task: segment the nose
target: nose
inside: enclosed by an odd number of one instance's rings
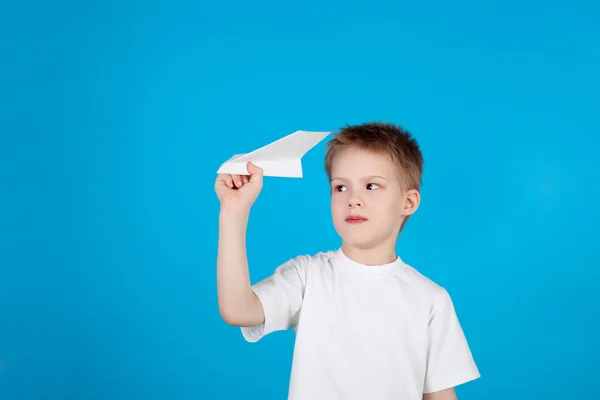
[[[356,197],[352,197],[349,202],[349,207],[351,208],[358,207],[362,207],[363,203],[360,199]]]

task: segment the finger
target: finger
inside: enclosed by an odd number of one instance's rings
[[[233,188],[233,184],[231,175],[227,174],[224,174],[220,175],[220,179],[226,184],[224,185],[228,186],[229,188]]]
[[[232,175],[232,179],[236,187],[238,188],[242,186],[242,179],[241,175]]]
[[[215,186],[216,185],[224,184],[227,185],[227,182],[224,174],[219,174],[218,173],[217,178],[215,182]]]
[[[263,169],[255,164],[251,162],[248,162],[247,167],[249,174],[250,172],[251,177],[254,175],[262,175],[263,173]]]
[[[250,162],[249,162],[247,166],[248,170],[251,174],[250,178],[250,182],[258,184],[262,184],[263,176],[263,169],[254,164]]]

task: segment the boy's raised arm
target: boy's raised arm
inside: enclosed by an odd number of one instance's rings
[[[249,270],[246,249],[246,232],[251,207],[261,190],[263,177],[261,168],[249,163],[247,168],[251,176],[231,175],[219,175],[215,183],[215,190],[220,201],[219,228],[217,266],[217,280],[218,302],[221,316],[229,324],[239,326],[250,326],[259,325],[264,322],[264,313],[261,303],[252,290],[249,275]]]
[[[458,400],[456,394],[455,390],[454,388],[450,388],[448,389],[442,390],[437,392],[429,393],[424,394],[422,397],[423,400]]]

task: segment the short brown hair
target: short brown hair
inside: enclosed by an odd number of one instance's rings
[[[325,159],[325,167],[329,180],[331,180],[331,173],[332,163],[336,153],[345,148],[354,147],[387,155],[397,164],[401,183],[403,190],[420,189],[422,184],[423,158],[420,148],[415,138],[401,126],[383,122],[372,122],[359,125],[348,125],[340,130],[331,141],[326,144],[327,148]]]
[[[398,166],[398,175],[402,190],[407,191],[413,189],[419,190],[422,184],[423,158],[420,148],[415,138],[406,130],[402,127],[394,124],[382,122],[372,122],[362,124],[343,127],[327,145],[327,150],[325,158],[325,168],[330,182],[332,178],[331,173],[333,159],[338,152],[344,148],[353,147],[386,155]],[[410,216],[406,216],[400,229],[402,231]]]

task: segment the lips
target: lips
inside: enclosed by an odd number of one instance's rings
[[[346,218],[346,222],[355,224],[357,223],[361,223],[367,221],[367,218],[360,216],[349,216]]]

